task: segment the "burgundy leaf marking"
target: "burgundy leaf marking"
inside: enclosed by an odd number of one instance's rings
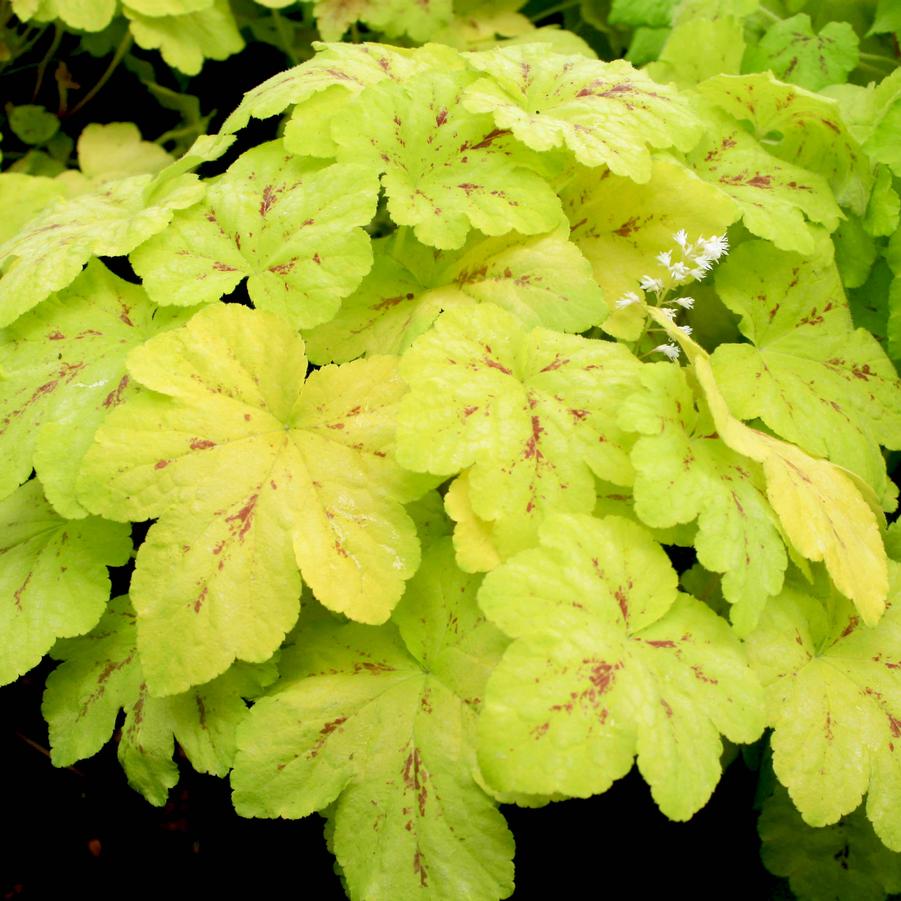
[[[236,513],[226,518],[226,522],[232,524],[230,526],[233,535],[243,542],[245,536],[252,526],[255,513],[255,508],[259,497],[258,492],[250,496],[242,508]]]
[[[103,402],[103,406],[109,409],[121,403],[122,399],[122,395],[129,382],[129,375],[123,375],[120,380],[116,388],[110,391]]]
[[[331,734],[333,734],[347,720],[347,716],[340,716],[335,719],[325,723],[319,731],[319,734],[307,755],[307,759],[315,759],[318,755]]]

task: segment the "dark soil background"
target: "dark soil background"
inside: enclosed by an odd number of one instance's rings
[[[232,810],[227,781],[197,774],[183,761],[181,780],[164,809],[153,808],[127,785],[111,741],[99,755],[67,769],[55,769],[48,758],[46,728],[39,712],[43,682],[53,663],[46,663],[18,682],[0,690],[0,770],[3,774],[2,814],[6,829],[0,844],[0,899],[56,899],[84,892],[94,901],[142,896],[172,898],[220,892],[227,898],[264,898],[284,894],[311,901],[340,901],[345,898],[322,835],[323,820],[316,815],[299,821],[241,819]],[[722,898],[725,892],[752,899],[790,898],[783,881],[770,876],[760,864],[753,805],[757,779],[739,757],[727,770],[710,803],[687,824],[671,823],[658,812],[643,781],[635,771],[602,796],[553,804],[541,809],[503,808],[516,842],[517,901],[547,901],[549,884],[562,900],[608,896],[662,897]]]

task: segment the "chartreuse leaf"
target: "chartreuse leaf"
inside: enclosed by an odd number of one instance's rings
[[[66,187],[57,179],[6,171],[0,174],[0,207],[3,211],[3,216],[0,222],[0,242],[5,242],[12,238],[33,218],[55,201],[64,198],[67,194]]]
[[[290,327],[270,314],[220,304],[200,312],[183,328],[156,337],[131,354],[128,365],[131,377],[151,390],[126,398],[100,429],[79,477],[83,503],[113,518],[137,520],[158,517],[139,553],[131,593],[139,618],[138,639],[148,683],[155,694],[173,694],[220,674],[236,657],[254,662],[269,658],[297,617],[300,585],[297,569],[323,603],[365,622],[384,622],[420,559],[415,529],[400,504],[425,488],[419,479],[401,472],[390,456],[395,406],[404,390],[393,357],[380,357],[314,373],[306,384],[303,344]]]
[[[116,277],[98,261],[93,261],[73,283],[53,298],[0,332],[4,374],[0,386],[0,453],[5,461],[0,478],[0,497],[7,494],[36,468],[50,501],[59,513],[70,518],[84,517],[87,511],[76,498],[74,488],[78,469],[96,430],[107,412],[120,403],[130,388],[124,362],[128,352],[158,332],[184,323],[192,311],[161,311],[151,304],[143,290]]]
[[[751,122],[758,141],[764,142],[768,153],[818,174],[828,181],[839,203],[861,215],[865,213],[872,183],[870,164],[860,145],[845,125],[838,101],[774,79],[771,73],[746,75],[717,75],[704,81],[698,88],[704,97],[737,119]]]
[[[630,770],[637,753],[638,765],[662,811],[672,819],[686,820],[706,802],[720,777],[721,732],[734,742],[751,742],[764,727],[762,691],[727,623],[698,601],[677,591],[677,577],[662,549],[641,526],[621,518],[558,514],[544,522],[540,532],[541,547],[521,552],[485,577],[478,601],[488,617],[515,639],[489,680],[479,727],[479,761],[488,781],[500,789],[583,797],[602,792]]]
[[[698,530],[694,543],[700,563],[708,570],[723,573],[722,592],[733,605],[732,619],[738,634],[746,634],[754,627],[767,597],[780,592],[787,560],[776,517],[766,498],[764,477],[759,465],[740,456],[717,438],[711,421],[696,410],[694,397],[681,368],[664,363],[641,368],[642,391],[631,396],[621,409],[619,421],[624,428],[644,434],[632,448],[631,459],[637,473],[633,488],[635,511],[649,526],[664,528],[698,519]]]
[[[595,278],[603,290],[611,314],[603,324],[605,330],[625,340],[635,340],[643,329],[644,317],[639,304],[617,310],[615,304],[626,292],[634,291],[642,275],[649,273],[662,249],[671,246],[674,234],[683,227],[692,238],[723,233],[740,215],[737,204],[719,189],[698,178],[690,169],[672,160],[657,159],[653,161],[651,178],[645,185],[613,175],[608,170],[594,171],[579,168],[560,194],[572,228],[571,238],[591,263]]]
[[[125,564],[132,549],[127,526],[93,518],[69,522],[56,514],[44,498],[39,481],[31,480],[0,502],[0,556],[4,560],[0,572],[0,630],[4,637],[0,650],[0,685],[10,683],[36,665],[59,637],[79,635],[91,630],[100,618],[109,596],[110,584],[106,567]]]
[[[105,28],[113,18],[116,8],[116,0],[13,0],[12,4],[13,12],[23,20],[36,19],[44,23],[59,18],[67,25],[73,28],[91,32],[99,31]]]
[[[874,34],[890,32],[901,33],[901,9],[891,0],[878,0],[875,19],[869,33]]]
[[[563,231],[530,239],[517,234],[487,239],[475,232],[460,251],[438,252],[417,243],[404,227],[389,238],[375,242],[375,264],[356,292],[344,301],[336,317],[305,335],[311,359],[315,362],[352,359],[365,353],[401,353],[430,325],[442,310],[489,301],[517,315],[524,323],[570,332],[582,332],[604,320],[607,309],[589,263]]]
[[[58,132],[60,125],[60,119],[42,106],[30,104],[15,106],[10,104],[6,111],[10,130],[24,143],[31,145],[37,145],[44,144]]]
[[[485,303],[470,310],[454,309],[440,316],[432,330],[418,339],[401,361],[401,373],[412,389],[402,402],[398,414],[397,453],[401,464],[415,471],[451,476],[470,466],[469,493],[474,513],[484,520],[514,519],[529,535],[550,509],[590,512],[595,499],[593,474],[619,484],[630,484],[633,473],[628,458],[628,440],[616,421],[617,410],[636,379],[640,364],[624,346],[535,328],[529,331],[513,315]]]
[[[814,455],[825,457],[857,473],[871,486],[887,509],[894,509],[895,490],[887,475],[880,445],[901,448],[901,387],[895,369],[874,337],[863,329],[854,329],[838,272],[826,249],[816,256],[807,258],[780,252],[761,240],[741,244],[717,272],[716,285],[724,304],[741,317],[740,328],[752,344],[727,344],[719,346],[711,358],[718,383],[732,412],[741,419],[762,419],[774,432]]]
[[[464,91],[476,76],[463,72],[435,71],[413,76],[401,83],[386,80],[372,86],[348,104],[332,123],[332,136],[339,147],[338,162],[360,164],[381,174],[392,220],[399,225],[413,226],[418,241],[442,249],[461,248],[471,227],[493,237],[515,230],[528,235],[550,232],[563,221],[559,200],[547,181],[528,166],[537,165],[534,153],[518,144],[508,131],[494,127],[491,116],[468,112],[463,105]]]
[[[887,166],[879,164],[876,168],[873,187],[864,216],[863,225],[868,234],[878,237],[891,235],[897,230],[901,216],[901,199],[894,188],[891,170]]]
[[[646,69],[652,78],[662,82],[674,81],[679,84],[694,85],[711,76],[723,73],[736,74],[740,71],[745,45],[743,23],[735,17],[726,16],[718,18],[693,17],[680,22],[670,32],[656,62],[652,62]],[[699,47],[705,48],[703,53],[698,52]]]
[[[473,508],[470,496],[470,470],[466,470],[455,479],[446,492],[444,501],[447,514],[454,521],[453,542],[458,566],[465,572],[486,572],[493,569],[514,553],[532,543],[532,529],[527,521],[513,517],[506,517],[496,521],[484,520],[477,515]]]
[[[0,327],[8,325],[21,315],[71,283],[91,256],[114,256],[128,253],[144,241],[166,228],[172,218],[174,210],[191,206],[203,196],[204,188],[193,175],[169,179],[161,189],[152,192],[152,176],[142,175],[119,180],[102,186],[93,192],[62,201],[49,207],[0,247],[0,265],[4,270],[0,283]]]
[[[228,0],[215,0],[212,4],[199,11],[178,15],[145,15],[125,4],[123,11],[129,20],[129,29],[137,45],[148,50],[158,49],[167,64],[188,75],[198,75],[205,59],[222,60],[243,49],[244,43],[230,7]]]
[[[828,85],[843,82],[859,62],[859,40],[852,26],[848,22],[836,21],[827,23],[818,34],[814,33],[809,16],[805,12],[772,24],[758,42],[750,46],[745,55],[744,67],[747,72],[771,70],[780,80],[796,83],[814,92]]]
[[[700,136],[700,125],[690,105],[671,88],[656,83],[621,59],[610,62],[553,54],[536,44],[466,55],[470,64],[487,75],[467,88],[463,103],[472,112],[491,113],[498,128],[511,130],[514,136],[532,149],[543,152],[565,144],[581,164],[594,167],[606,164],[613,173],[644,183],[651,177],[651,158],[647,146],[690,150]]]
[[[124,0],[124,5],[132,11],[149,17],[178,16],[207,9],[213,5],[214,0]]]
[[[248,293],[257,307],[275,312],[297,327],[311,327],[329,319],[337,310],[340,298],[351,292],[373,264],[369,237],[361,227],[369,223],[375,211],[378,193],[377,177],[356,165],[330,165],[287,155],[280,141],[261,145],[243,154],[209,190],[205,202],[178,215],[167,229],[133,253],[131,259],[150,296],[159,304],[189,305],[218,300],[248,277]]]
[[[300,104],[319,93],[338,86],[351,97],[370,85],[386,79],[400,82],[429,67],[430,50],[413,50],[370,43],[346,44],[316,44],[317,53],[312,59],[272,77],[246,93],[242,101],[221,126],[224,133],[232,133],[246,126],[251,117],[265,118],[282,113],[292,105]]]
[[[834,825],[818,828],[807,825],[792,803],[786,791],[779,785],[775,792],[765,801],[758,823],[758,831],[762,840],[761,855],[764,865],[773,874],[788,878],[792,890],[798,898],[819,901],[834,899],[841,901],[883,901],[886,895],[901,892],[901,854],[892,852],[879,841],[862,807],[843,817]]]
[[[518,11],[525,5],[521,0],[455,0],[453,17],[446,27],[440,30],[431,40],[459,48],[476,49],[483,46],[496,44],[498,37],[531,42],[547,40],[551,44],[550,33],[555,32],[561,43],[569,38],[574,48],[579,39],[573,32],[563,32],[556,28],[536,28],[528,18]]]
[[[689,156],[689,161],[701,178],[717,186],[736,201],[741,210],[745,226],[754,234],[772,242],[781,249],[807,254],[814,252],[816,231],[808,222],[821,224],[831,231],[838,225],[841,213],[828,184],[822,176],[772,156],[733,119],[711,109],[708,113],[710,127],[705,137]]]
[[[399,629],[392,624],[377,628],[322,622],[301,631],[296,646],[283,653],[287,671],[270,696],[258,701],[238,733],[239,748],[232,776],[236,811],[245,816],[302,817],[329,806],[330,844],[342,869],[351,899],[467,899],[491,901],[509,896],[513,889],[513,840],[492,800],[475,782],[475,725],[485,680],[506,643],[502,635],[480,617],[474,600],[478,580],[456,571],[449,543],[445,540],[430,549],[395,614]]]
[[[672,16],[675,9],[679,4],[680,0],[612,0],[609,16],[609,23],[634,27],[640,26],[659,27],[666,27],[670,25]]]
[[[396,405],[404,391],[393,357],[380,357],[315,372],[307,382],[303,344],[291,327],[273,315],[235,305],[216,305],[199,312],[186,326],[152,339],[128,357],[129,376],[150,390],[129,396],[106,420],[86,458],[79,482],[84,505],[111,518],[139,520],[158,516],[139,552],[130,592],[139,617],[138,641],[146,679],[154,694],[174,694],[219,675],[237,658],[257,663],[271,656],[297,618],[301,585],[298,570],[323,604],[364,622],[385,622],[419,561],[415,527],[400,505],[425,489],[418,478],[402,472],[390,456]]]
[[[423,43],[433,38],[436,33],[450,23],[453,13],[453,0],[425,0],[412,4],[405,0],[354,0],[350,3],[345,0],[317,0],[313,10],[319,32],[325,41],[338,41],[354,22],[361,21],[372,30],[382,32],[391,38],[406,35],[416,42]]]
[[[256,667],[238,663],[219,678],[185,694],[169,698],[155,698],[148,693],[136,647],[136,617],[126,595],[113,600],[94,631],[84,637],[57,642],[52,655],[64,661],[48,678],[42,709],[49,726],[52,763],[64,767],[98,752],[113,735],[120,709],[126,713],[117,752],[130,784],[154,805],[163,806],[169,790],[178,780],[178,768],[172,758],[176,739],[197,771],[225,777],[231,767],[236,749],[235,735],[237,726],[249,712],[243,699],[254,697],[277,676],[274,661]]]
[[[878,625],[865,629],[849,603],[841,597],[830,598],[825,605],[800,585],[787,587],[780,596],[769,601],[757,630],[747,640],[748,654],[767,691],[768,720],[772,726],[773,768],[807,823],[813,826],[828,826],[856,809],[867,792],[866,812],[882,842],[894,851],[901,851],[901,813],[896,802],[901,788],[901,659],[901,607],[890,605]],[[894,589],[898,588],[898,564],[893,563]]]
[[[130,122],[104,124],[92,123],[86,126],[79,137],[77,145],[79,168],[86,177],[99,181],[104,181],[144,174],[155,174],[173,162],[172,156],[156,143],[142,140],[140,132],[136,125]]]
[[[823,460],[815,459],[796,446],[747,426],[732,415],[717,383],[708,354],[656,308],[648,308],[648,313],[686,353],[710,411],[717,433],[726,445],[738,453],[762,464],[766,480],[768,501],[779,517],[784,534],[801,556],[813,561],[823,561],[836,587],[854,601],[867,625],[875,625],[883,613],[888,595],[888,562],[874,509],[878,511],[878,502],[871,489],[851,472]]]

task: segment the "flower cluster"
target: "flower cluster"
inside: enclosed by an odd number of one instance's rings
[[[692,242],[683,228],[672,235],[677,249],[660,252],[655,258],[662,270],[656,275],[642,275],[639,284],[643,292],[656,294],[656,304],[670,320],[674,320],[679,308],[690,310],[695,304],[694,298],[687,296],[669,297],[676,288],[694,281],[700,281],[719,259],[729,251],[728,240],[725,234],[699,238]],[[618,310],[643,302],[641,297],[635,290],[626,293],[614,304]],[[652,353],[660,352],[672,360],[678,359],[680,351],[675,343],[669,342],[653,348]],[[692,330],[690,326],[677,326],[681,331],[690,336]]]

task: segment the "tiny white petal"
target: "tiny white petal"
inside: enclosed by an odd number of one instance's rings
[[[688,241],[687,240],[687,232],[683,229],[679,229],[673,236],[674,241],[685,251]]]
[[[659,352],[665,355],[671,360],[676,360],[680,354],[680,349],[673,343],[668,343],[657,346],[651,352]]]
[[[637,293],[633,292],[626,292],[621,298],[616,301],[615,305],[617,309],[622,309],[634,304],[639,303],[640,299]]]
[[[649,275],[643,275],[640,280],[640,286],[643,290],[648,291],[658,292],[663,289],[663,284],[662,280],[653,277]]]

